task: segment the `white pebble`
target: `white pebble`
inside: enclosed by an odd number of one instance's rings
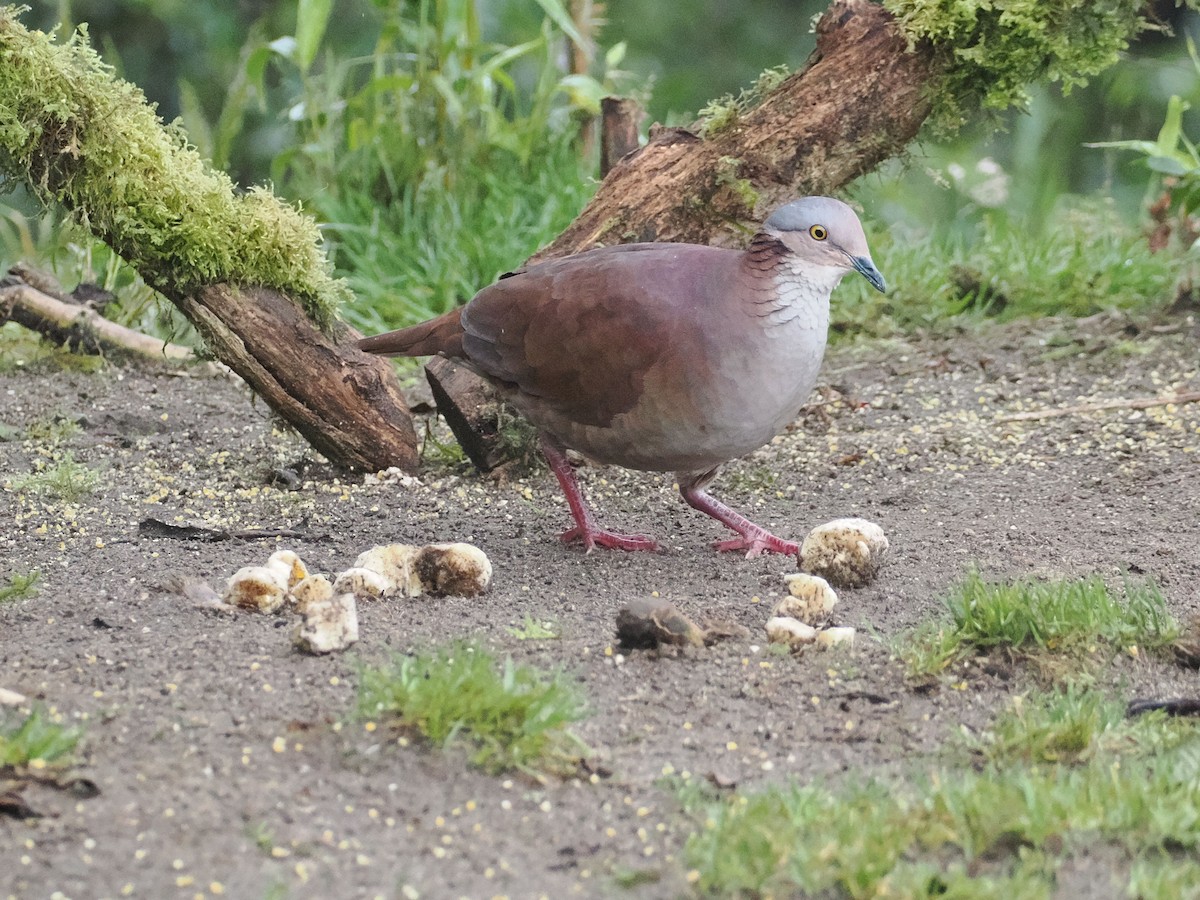
[[[817,633],[816,638],[817,645],[823,649],[828,649],[839,645],[852,646],[856,633],[853,627],[827,627]]]
[[[309,575],[308,570],[304,563],[294,551],[284,549],[272,553],[265,566],[276,574],[277,578],[285,590],[289,590]]]
[[[293,640],[297,647],[312,654],[323,654],[344,649],[358,640],[359,632],[355,598],[353,594],[340,594],[327,600],[313,603],[308,606],[303,617],[294,629]]]
[[[327,576],[320,574],[309,575],[294,585],[290,592],[291,599],[297,612],[303,614],[311,604],[323,602],[330,599],[334,595],[334,590]]]
[[[772,616],[793,618],[814,626],[828,619],[829,615],[838,601],[837,594],[824,578],[806,573],[791,573],[783,577],[790,593],[777,602],[772,612]]]
[[[387,581],[387,587],[383,593],[384,597],[400,596],[413,597],[420,595],[423,591],[421,583],[414,571],[413,564],[420,549],[411,545],[401,544],[393,544],[375,547],[359,555],[354,564],[354,568],[363,568],[368,569],[382,576]]]
[[[769,619],[765,626],[769,642],[776,644],[785,644],[792,647],[799,647],[813,643],[817,636],[817,630],[812,626],[791,617],[776,616]]]
[[[273,613],[282,606],[286,598],[286,590],[277,577],[277,572],[264,566],[247,566],[237,571],[229,578],[223,599],[227,603],[240,608],[265,613]]]
[[[834,520],[814,528],[805,539],[801,548],[801,567],[805,572],[821,576],[836,587],[860,587],[873,580],[886,559],[889,544],[881,526],[858,517]]]
[[[475,596],[484,592],[490,584],[493,569],[489,559],[482,550],[468,543],[429,544],[421,549],[414,563],[414,569],[423,588],[430,593],[436,595]]]
[[[387,595],[389,591],[393,589],[395,583],[372,569],[360,567],[355,567],[346,570],[338,575],[332,587],[332,592],[336,594],[349,593],[364,599],[379,599]]]

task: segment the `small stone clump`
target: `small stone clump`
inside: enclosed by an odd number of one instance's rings
[[[861,587],[873,581],[885,561],[890,545],[880,525],[861,518],[845,518],[834,520],[814,528],[802,543],[800,557],[803,572],[822,577],[832,585],[839,588]]]
[[[825,650],[837,644],[853,642],[854,628],[834,626],[830,622],[831,614],[838,601],[837,593],[824,578],[806,573],[793,573],[784,577],[789,593],[776,603],[765,626],[769,643],[785,644],[795,651],[812,644]]]
[[[264,565],[245,566],[229,578],[222,601],[234,607],[270,615],[288,605],[301,618],[293,630],[293,641],[299,649],[318,655],[344,649],[358,640],[357,601],[401,597],[461,595],[474,597],[489,587],[493,567],[481,549],[461,542],[419,547],[400,544],[380,546],[360,554],[353,567],[342,572],[331,582],[327,575],[310,573],[296,552],[285,549],[274,552]]]
[[[364,574],[352,576],[372,586],[366,591],[371,595],[390,599],[395,596],[415,597],[424,594],[439,596],[475,596],[484,592],[490,584],[492,573],[490,559],[478,548],[468,543],[439,543],[419,547],[403,544],[378,546],[361,554],[344,576],[362,571],[374,573],[382,580],[376,581]],[[373,588],[377,585],[382,587],[377,595]]]

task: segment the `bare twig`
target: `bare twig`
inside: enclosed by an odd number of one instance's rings
[[[252,528],[237,530],[219,529],[196,525],[181,525],[169,523],[153,517],[148,517],[138,522],[138,533],[140,537],[162,538],[206,542],[233,540],[247,541],[280,538],[278,537],[314,541],[324,541],[329,539],[329,535],[322,533],[315,533],[308,529],[305,521],[299,529],[287,528]]]
[[[1195,402],[1200,402],[1200,390],[1191,392],[1181,392],[1169,397],[1142,397],[1089,403],[1051,409],[1022,412],[997,417],[994,421],[998,423],[1036,420],[1118,409],[1142,409],[1170,405],[1177,405]]]
[[[4,283],[0,283],[0,324],[10,319],[59,343],[68,343],[86,336],[85,345],[101,348],[115,348],[147,358],[175,360],[190,360],[195,358],[191,348],[166,342],[127,328],[105,318],[94,310],[54,296],[11,275]]]

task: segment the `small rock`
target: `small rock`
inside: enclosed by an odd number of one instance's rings
[[[311,604],[325,602],[334,596],[334,588],[329,581],[328,577],[322,574],[309,575],[294,585],[290,592],[291,599],[297,612],[303,615]]]
[[[421,482],[415,477],[407,474],[397,467],[391,467],[376,473],[367,473],[362,481],[365,486],[384,485],[398,485],[405,488],[411,488],[420,486]]]
[[[492,573],[492,564],[482,550],[468,543],[429,544],[419,551],[412,567],[424,589],[435,596],[475,596],[484,592],[490,584]]]
[[[314,654],[324,654],[344,649],[358,640],[359,632],[355,596],[348,593],[334,596],[326,600],[309,604],[302,619],[296,626],[293,633],[293,641],[300,650]]]
[[[796,648],[812,644],[817,639],[817,630],[813,626],[790,617],[777,616],[768,619],[765,626],[769,642],[776,644],[783,644]]]
[[[414,570],[414,560],[420,551],[417,547],[405,544],[392,544],[375,547],[359,555],[352,567],[371,570],[384,578],[387,585],[381,596],[388,598],[395,596],[416,597],[424,591],[421,581]]]
[[[4,688],[0,688],[0,705],[16,706],[25,703],[27,699],[25,696],[15,691]]]
[[[856,633],[853,627],[827,627],[819,631],[816,636],[816,644],[823,649],[829,649],[835,646],[843,645],[852,646]]]
[[[362,599],[379,599],[387,596],[389,591],[394,591],[394,582],[372,569],[360,567],[355,567],[346,570],[338,575],[332,587],[334,594],[351,593]]]
[[[772,617],[789,617],[814,626],[826,621],[838,600],[837,594],[824,578],[806,573],[793,573],[783,576],[789,593],[776,604],[772,612]]]
[[[270,569],[265,566],[247,566],[239,570],[230,577],[223,599],[226,603],[245,609],[265,613],[273,613],[282,606],[286,598],[286,589],[277,576],[277,570]]]
[[[304,563],[294,551],[284,549],[272,553],[265,566],[275,574],[285,590],[289,590],[309,575],[308,571]]]
[[[719,642],[732,639],[739,640],[749,640],[751,633],[748,628],[734,621],[723,619],[705,619],[700,624],[704,642],[706,646],[711,646]]]
[[[705,631],[681,613],[673,604],[658,598],[639,598],[628,603],[618,611],[616,619],[617,636],[621,645],[628,648],[653,648],[661,645],[701,647],[705,645]]]
[[[876,524],[860,518],[846,518],[834,520],[814,528],[805,539],[801,548],[801,567],[804,572],[821,576],[835,587],[861,587],[875,578],[887,555],[888,541],[881,527]]]
[[[178,575],[167,575],[164,585],[167,589],[177,592],[190,601],[197,608],[216,611],[225,613],[237,611],[237,607],[226,603],[206,581],[194,577]]]

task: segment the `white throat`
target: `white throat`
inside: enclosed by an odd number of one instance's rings
[[[830,316],[829,307],[830,295],[847,271],[843,267],[814,265],[789,256],[782,263],[774,275],[777,292],[777,298],[767,319],[770,325],[787,325],[789,330],[796,328],[819,332],[823,343],[828,328]]]

